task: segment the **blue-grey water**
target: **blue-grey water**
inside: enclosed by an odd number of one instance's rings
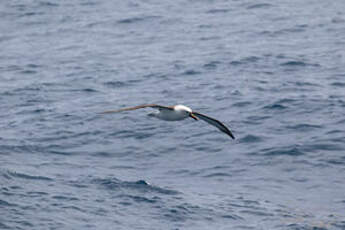
[[[0,229],[237,229],[258,229],[305,230],[345,229],[345,1],[291,0],[274,1],[270,0],[249,1],[225,0],[128,1],[84,0],[63,1],[31,0],[3,0],[0,4]],[[147,116],[151,109],[104,115],[100,111],[154,102],[163,105],[184,104],[199,112],[219,119],[233,131],[237,140],[233,140],[215,128],[202,121],[186,120],[178,122],[164,122]]]

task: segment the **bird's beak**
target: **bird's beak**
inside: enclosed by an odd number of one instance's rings
[[[198,118],[192,113],[190,113],[189,116],[194,119],[197,120],[199,120],[199,118]]]

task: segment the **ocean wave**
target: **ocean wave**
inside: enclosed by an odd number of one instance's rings
[[[296,67],[320,67],[320,64],[309,63],[304,61],[299,61],[294,60],[290,61],[287,61],[280,64],[280,66],[289,67],[293,68]]]
[[[305,154],[304,150],[299,146],[293,145],[291,146],[285,146],[269,148],[260,150],[260,152],[262,155],[269,156],[279,156],[283,155],[292,156],[300,156]]]
[[[0,206],[5,207],[14,207],[19,206],[13,203],[8,202],[4,200],[0,199]]]
[[[13,228],[5,224],[0,221],[0,228],[3,229],[13,229]]]
[[[222,14],[227,13],[231,11],[231,9],[210,9],[212,10],[207,10],[206,13],[209,14]]]
[[[117,23],[122,24],[129,24],[143,22],[147,21],[151,21],[153,20],[163,18],[160,16],[142,16],[140,17],[133,17],[122,19],[117,21]]]
[[[257,9],[266,9],[271,7],[274,5],[267,3],[259,3],[257,4],[253,4],[246,7],[248,10]]]
[[[321,125],[316,125],[304,123],[300,123],[302,124],[298,124],[290,125],[286,126],[287,129],[290,129],[296,131],[302,132],[311,131],[317,129],[321,129],[324,127]]]
[[[244,143],[254,143],[261,142],[263,141],[262,137],[254,135],[247,135],[238,140],[241,142]]]
[[[7,171],[3,173],[3,176],[8,178],[9,179],[13,180],[16,179],[34,180],[52,181],[53,181],[53,179],[49,177],[43,176],[33,175],[22,173],[17,172],[13,171]]]
[[[187,71],[183,72],[183,75],[197,75],[201,74],[201,72],[194,70],[185,70]]]
[[[331,86],[340,87],[345,87],[345,82],[335,82],[331,83]]]
[[[211,70],[212,68],[212,70],[216,69],[219,64],[221,64],[221,62],[217,61],[212,61],[203,65],[204,68],[207,69]]]
[[[118,195],[117,198],[121,199],[120,205],[121,204],[122,204],[126,206],[131,204],[131,202],[128,202],[127,199],[128,199],[135,203],[145,203],[154,204],[161,200],[162,199],[156,196],[151,198],[150,198],[143,196],[136,195],[124,194],[120,194],[122,195]]]
[[[121,88],[127,86],[128,86],[128,84],[124,82],[120,81],[110,81],[106,82],[103,84],[111,88]]]
[[[114,178],[107,178],[105,179],[93,179],[92,182],[93,183],[101,185],[110,190],[114,190],[125,189],[133,190],[138,192],[143,193],[149,192],[162,194],[167,195],[176,195],[180,193],[178,192],[170,189],[166,189],[151,185],[144,180],[140,180],[132,182],[133,181],[122,181],[118,179]]]
[[[274,104],[267,105],[263,107],[263,109],[268,110],[284,110],[288,108],[288,107],[280,103],[272,103]]]

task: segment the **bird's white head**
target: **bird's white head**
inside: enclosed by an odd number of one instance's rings
[[[198,120],[198,118],[193,114],[192,109],[186,106],[182,105],[176,105],[175,107],[174,105],[174,110],[183,116],[184,118],[189,117],[194,118],[192,119]]]
[[[186,106],[182,105],[176,105],[175,107],[174,105],[174,110],[179,111],[186,111],[188,113],[192,113],[192,109]]]

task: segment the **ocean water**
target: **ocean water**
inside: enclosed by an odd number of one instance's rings
[[[56,1],[36,0],[4,0],[0,5],[0,229],[245,229],[318,230],[345,229],[345,1],[287,0],[244,1],[232,0],[121,1],[91,0]],[[101,111],[154,102],[163,105],[184,104],[199,112],[219,119],[234,132],[235,141],[203,121],[185,120],[178,122],[164,122],[147,116],[151,109],[104,115]]]

